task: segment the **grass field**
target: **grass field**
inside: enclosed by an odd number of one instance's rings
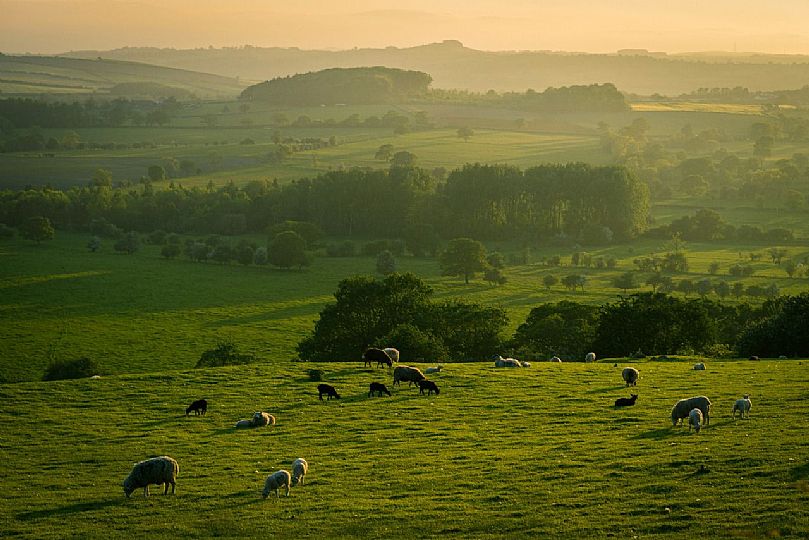
[[[5,354],[0,362],[0,381],[39,380],[50,358],[73,359],[84,355],[96,360],[107,373],[129,373],[192,368],[202,352],[215,346],[218,340],[231,339],[242,349],[256,354],[262,362],[286,362],[295,356],[295,345],[312,330],[312,324],[325,303],[332,300],[339,281],[354,274],[374,274],[375,258],[316,258],[312,267],[303,271],[282,271],[264,267],[194,263],[183,258],[172,261],[160,259],[158,246],[145,246],[133,256],[114,253],[109,240],[104,242],[99,253],[89,253],[85,246],[88,237],[59,232],[56,240],[39,246],[18,239],[0,244],[0,337]],[[616,299],[621,292],[611,284],[618,274],[634,269],[633,258],[661,250],[659,243],[647,241],[590,251],[593,256],[613,256],[619,261],[615,270],[569,267],[572,250],[555,248],[531,251],[528,264],[506,267],[507,284],[493,287],[478,278],[466,286],[459,278],[442,277],[436,260],[398,257],[398,271],[413,272],[434,287],[436,299],[461,299],[506,308],[510,321],[508,336],[524,321],[531,308],[542,303],[567,299],[599,305]],[[747,263],[749,251],[763,252],[767,246],[724,246],[712,244],[688,244],[690,272],[674,278],[738,281],[727,274],[729,266],[741,260]],[[769,263],[766,256],[754,264],[755,276],[741,280],[746,284],[778,284],[782,294],[796,294],[809,289],[809,278],[788,278],[783,270]],[[549,290],[542,285],[542,277],[550,272],[560,278],[569,273],[582,273],[589,277],[584,291],[568,292],[560,284]],[[544,257],[557,254],[563,256],[563,268],[548,268],[538,262]],[[809,254],[809,247],[789,246],[789,256],[798,260]],[[719,274],[711,276],[707,269],[712,261],[720,262]],[[508,254],[509,245],[491,246]]]
[[[367,398],[369,381],[391,381],[387,371],[361,368],[359,363],[318,365],[281,362],[270,365],[156,373],[87,380],[0,386],[0,459],[7,464],[0,479],[4,495],[0,510],[4,537],[45,539],[129,537],[426,538],[806,538],[809,534],[808,373],[803,361],[723,362],[708,360],[708,371],[696,372],[688,360],[632,362],[641,372],[636,407],[615,410],[613,400],[628,393],[612,360],[593,364],[536,364],[525,370],[497,370],[489,364],[452,364],[433,377],[442,392],[429,398],[406,386],[393,388],[393,398]],[[181,464],[175,497],[154,487],[147,501],[140,490],[125,500],[120,484],[135,461],[162,454],[172,455]],[[699,434],[671,426],[669,411],[676,399],[705,394],[714,402],[711,423]],[[304,486],[293,487],[290,498],[261,500],[260,493],[267,473],[289,468],[296,457],[305,457],[311,466]],[[321,368],[344,399],[318,402],[314,383],[305,377],[308,368]],[[277,416],[276,427],[235,431],[233,423],[259,409]],[[732,401],[749,391],[753,402],[750,420],[730,420]],[[206,417],[183,416],[185,405],[203,396],[211,403]]]

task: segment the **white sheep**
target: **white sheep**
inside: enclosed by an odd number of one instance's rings
[[[251,418],[251,420],[249,420],[244,419],[239,421],[235,424],[235,428],[240,429],[245,428],[249,428],[253,427],[253,423]]]
[[[286,488],[286,496],[288,497],[290,493],[291,477],[290,473],[285,470],[278,470],[267,477],[262,494],[262,498],[266,499],[271,491],[274,491],[278,500],[279,496],[278,489],[284,487]]]
[[[702,410],[695,408],[690,411],[688,416],[689,420],[689,432],[693,426],[697,434],[700,431],[703,418]]]
[[[442,369],[442,365],[438,365],[440,366],[426,368],[424,372],[426,374],[430,374],[440,372]]]
[[[382,350],[386,353],[393,363],[398,363],[400,355],[400,353],[398,349],[389,347],[390,348],[385,348]]]
[[[749,419],[749,413],[752,406],[749,394],[745,394],[742,399],[737,399],[734,404],[732,411],[732,415],[734,419],[737,411],[740,413],[740,418],[745,418],[746,415]]]
[[[513,358],[504,358],[498,354],[495,359],[495,367],[502,368],[500,367],[519,368],[523,367],[522,363],[518,360]]]
[[[594,352],[590,352],[586,354],[585,358],[585,362],[595,362],[596,360],[596,356]]]
[[[308,471],[308,465],[307,461],[303,458],[298,458],[293,462],[292,473],[292,485],[297,485],[299,482],[302,486],[304,483],[304,478]]]
[[[627,367],[622,370],[622,379],[626,382],[626,386],[636,386],[639,375],[638,370],[632,367]]]
[[[693,370],[705,370],[706,368],[705,364],[703,363],[697,363],[693,365]]]
[[[521,364],[523,368],[527,368],[531,367],[531,363],[527,361],[520,361]]]
[[[123,490],[128,499],[137,488],[144,488],[144,497],[149,497],[149,484],[165,484],[164,494],[168,494],[169,484],[171,485],[172,493],[175,494],[176,482],[176,478],[179,472],[179,466],[176,460],[168,456],[160,456],[139,462],[134,465],[132,470],[123,483]]]
[[[557,356],[553,356],[550,360],[550,362],[557,363],[562,363],[562,360]]]
[[[254,413],[251,421],[254,428],[255,427],[261,427],[269,425],[275,425],[276,421],[275,417],[268,413],[258,411]]]
[[[710,400],[705,396],[695,396],[695,397],[679,400],[672,409],[671,414],[672,425],[675,426],[684,419],[688,417],[691,410],[695,408],[699,408],[703,416],[705,425],[709,424],[709,416],[711,404]]]

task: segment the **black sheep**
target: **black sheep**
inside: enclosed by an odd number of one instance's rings
[[[339,395],[334,387],[330,385],[324,384],[319,384],[317,388],[319,393],[319,399],[323,400],[322,396],[325,394],[327,395],[327,399],[329,400],[333,397],[336,399],[340,399],[340,395]]]
[[[391,394],[384,384],[376,382],[371,382],[369,388],[369,397],[372,397],[375,392],[378,392],[380,398],[383,393],[391,397]]]
[[[631,394],[631,398],[618,398],[615,402],[615,407],[626,406],[633,406],[638,398],[638,394]]]
[[[440,391],[436,384],[432,381],[426,379],[416,382],[420,389],[420,394],[423,394],[425,389],[428,391],[426,395],[430,395],[433,391],[437,396],[440,392]]]
[[[204,415],[207,411],[207,402],[204,398],[193,402],[187,407],[186,412],[186,416],[190,414],[190,412],[194,411],[196,415]]]
[[[392,365],[392,360],[385,351],[377,348],[368,348],[363,355],[364,366],[371,366],[373,362],[377,362],[377,367],[384,365],[391,367]]]

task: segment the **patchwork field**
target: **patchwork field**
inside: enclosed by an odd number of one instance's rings
[[[0,386],[0,459],[8,464],[0,482],[5,497],[0,512],[5,536],[21,538],[195,536],[371,538],[517,538],[528,537],[559,538],[805,538],[809,533],[809,440],[805,437],[809,412],[809,376],[804,361],[721,362],[708,360],[708,371],[696,372],[688,360],[633,363],[641,373],[636,407],[615,410],[613,400],[629,394],[619,377],[624,361],[589,364],[536,363],[526,370],[497,370],[490,364],[451,364],[433,377],[442,392],[429,398],[406,386],[393,388],[393,397],[367,398],[369,381],[391,382],[388,371],[361,368],[359,362],[315,365],[294,363],[106,377],[100,379]],[[135,461],[162,454],[172,455],[181,464],[175,497],[154,487],[147,501],[139,490],[127,501],[120,485]],[[670,425],[670,408],[678,398],[707,394],[713,402],[712,422],[699,435]],[[305,487],[294,487],[289,498],[261,500],[260,493],[267,473],[286,468],[299,456],[311,464]],[[309,368],[320,368],[343,396],[340,401],[318,401],[315,386],[305,375]],[[235,431],[233,424],[256,410],[271,412],[279,420],[275,427]],[[749,420],[730,419],[732,401],[749,391],[754,405]],[[211,403],[206,417],[183,416],[185,405],[204,395]]]

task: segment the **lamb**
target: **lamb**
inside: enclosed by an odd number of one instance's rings
[[[695,408],[698,408],[701,412],[704,418],[705,425],[709,424],[709,416],[711,404],[710,400],[705,396],[697,396],[691,398],[679,400],[672,409],[671,414],[672,425],[675,426],[684,419],[689,416],[690,411]]]
[[[261,427],[269,425],[275,425],[276,421],[275,417],[272,415],[264,412],[260,412],[256,411],[258,412],[254,412],[251,422],[252,427]]]
[[[693,369],[696,370],[705,370],[706,368],[706,367],[704,363],[697,363],[693,365]]]
[[[371,367],[373,362],[377,362],[377,368],[383,365],[392,366],[392,361],[389,355],[381,349],[375,348],[369,348],[363,353],[364,367],[366,366]]]
[[[383,393],[391,397],[391,394],[384,384],[377,382],[371,382],[369,388],[369,398],[372,397],[375,392],[379,394],[379,397],[381,397]]]
[[[427,396],[434,392],[437,396],[440,392],[436,384],[432,381],[425,379],[416,383],[420,389],[420,394],[423,394],[425,389],[428,391]]]
[[[205,415],[207,411],[207,402],[204,398],[193,402],[187,408],[185,413],[187,417],[190,413],[190,412],[194,411],[195,415]]]
[[[737,411],[740,413],[740,418],[745,418],[745,414],[749,419],[749,413],[752,406],[749,394],[745,394],[743,398],[735,401],[732,411],[732,415],[734,419]]]
[[[440,364],[439,366],[427,368],[424,372],[426,374],[430,374],[439,372],[442,370],[442,366]]]
[[[179,466],[176,460],[168,456],[160,456],[142,461],[134,465],[132,470],[123,483],[123,490],[128,499],[137,488],[144,488],[144,497],[149,497],[149,484],[165,485],[164,495],[168,493],[169,483],[173,494],[175,493],[176,483],[176,478],[179,472]]]
[[[523,368],[527,368],[531,367],[531,363],[527,361],[520,361]]]
[[[495,358],[495,367],[501,368],[499,367],[519,368],[523,367],[520,361],[516,359],[512,358],[504,358],[498,354]]]
[[[758,361],[759,359],[759,357],[755,355],[753,355],[749,357],[749,360],[754,361]]]
[[[248,420],[244,419],[239,421],[235,424],[235,428],[239,429],[246,428],[252,428],[253,424],[252,419]]]
[[[586,354],[585,358],[585,362],[595,362],[596,360],[596,356],[594,352],[590,352]]]
[[[553,356],[550,360],[550,362],[555,363],[562,363],[562,360],[557,356]]]
[[[618,398],[615,402],[615,407],[632,406],[636,403],[638,396],[637,394],[631,394],[631,398]]]
[[[326,384],[319,384],[317,388],[319,394],[319,398],[322,402],[323,398],[322,397],[325,393],[327,396],[327,400],[329,400],[333,397],[336,399],[340,399],[341,397],[333,386]]]
[[[426,378],[422,372],[418,368],[406,366],[397,366],[393,371],[393,386],[398,385],[401,381],[406,381],[410,384],[423,380]]]
[[[631,367],[627,367],[622,370],[622,379],[626,382],[626,386],[636,386],[639,377],[639,373],[637,369]]]
[[[271,491],[274,491],[278,500],[279,496],[278,489],[284,487],[286,488],[286,496],[288,497],[290,493],[291,477],[290,473],[285,470],[278,470],[267,477],[262,494],[262,498],[266,499]]]
[[[703,413],[699,408],[695,408],[690,411],[688,416],[689,420],[689,432],[693,426],[697,434],[700,431],[703,418]]]
[[[400,353],[398,349],[390,347],[382,349],[388,356],[392,361],[394,363],[398,363],[400,357]]]
[[[308,470],[308,465],[307,461],[303,458],[298,458],[293,462],[292,479],[292,486],[299,484],[304,485],[304,478]]]

